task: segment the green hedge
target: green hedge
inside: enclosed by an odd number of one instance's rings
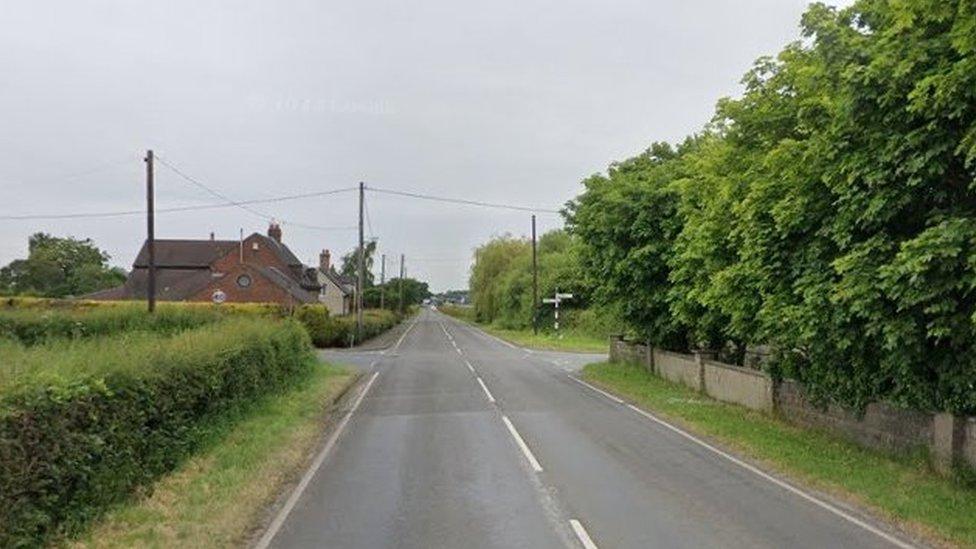
[[[155,314],[149,315],[142,306],[130,306],[78,309],[0,309],[0,336],[14,339],[28,345],[34,345],[51,338],[81,338],[110,335],[122,332],[138,330],[169,334],[215,322],[225,316],[214,307],[188,307],[173,305],[160,307]]]
[[[296,317],[304,326],[308,332],[313,344],[317,347],[343,347],[372,338],[390,329],[399,323],[403,317],[393,312],[386,310],[373,309],[364,311],[364,332],[361,339],[357,342],[356,335],[356,315],[347,315],[339,317],[330,317],[327,310],[322,306],[311,305],[300,308],[296,313]]]
[[[0,348],[0,464],[0,546],[40,546],[53,535],[70,534],[111,505],[173,468],[200,444],[202,427],[210,417],[296,382],[311,366],[307,334],[296,322],[238,318],[165,337],[148,333],[128,333],[117,337],[54,341],[29,348],[7,341]]]

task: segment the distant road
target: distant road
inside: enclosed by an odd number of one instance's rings
[[[578,381],[569,375],[595,356],[564,353],[526,352],[441,314],[425,309],[395,348],[356,357],[357,362],[373,364],[369,375],[377,374],[331,450],[280,523],[270,546],[285,548],[535,548],[578,547],[622,548],[785,547],[896,547],[899,541],[876,525],[847,510],[847,518],[736,463]]]

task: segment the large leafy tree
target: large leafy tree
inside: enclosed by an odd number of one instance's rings
[[[110,255],[95,246],[91,239],[60,238],[44,233],[35,233],[28,238],[28,258],[13,261],[0,269],[0,292],[17,295],[35,295],[49,297],[76,296],[121,284],[126,278],[125,271],[108,265]]]
[[[471,298],[479,320],[510,328],[523,328],[531,326],[533,321],[532,280],[532,261],[531,242],[527,239],[508,236],[495,237],[477,249],[470,279]],[[575,297],[569,307],[579,307],[587,304],[591,293],[581,269],[578,241],[562,230],[554,230],[541,235],[537,245],[539,300],[558,291],[574,293]]]
[[[633,159],[612,165],[608,175],[585,180],[585,193],[568,208],[571,231],[584,245],[583,259],[599,300],[618,303],[632,326],[660,345],[680,346],[683,332],[688,345],[742,349],[767,343],[775,350],[774,370],[803,380],[812,394],[858,406],[881,398],[907,405],[963,412],[976,412],[976,188],[976,4],[968,0],[860,0],[845,10],[813,4],[802,19],[803,40],[788,46],[775,58],[761,58],[744,79],[745,92],[740,98],[720,101],[714,121],[695,139],[674,151],[660,145]]]
[[[687,330],[680,320],[671,314],[668,301],[670,266],[674,243],[680,228],[678,215],[679,197],[672,183],[684,175],[684,156],[697,147],[695,140],[690,140],[676,149],[664,143],[657,143],[640,156],[612,165],[606,175],[595,175],[584,181],[585,192],[568,204],[566,214],[569,232],[580,240],[582,247],[579,253],[583,273],[596,301],[617,303],[621,313],[632,329],[655,344],[679,348],[687,347]]]
[[[375,275],[372,273],[377,243],[374,239],[365,243],[364,248],[364,259],[365,271],[363,285],[365,289],[373,286],[375,282]],[[358,279],[358,270],[359,250],[358,246],[341,257],[341,261],[340,274],[351,279]]]

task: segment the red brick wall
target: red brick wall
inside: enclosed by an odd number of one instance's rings
[[[252,268],[235,262],[230,265],[230,269],[223,271],[224,275],[214,279],[207,287],[190,297],[190,301],[212,301],[213,292],[218,289],[222,290],[226,295],[226,302],[274,302],[289,305],[300,304],[297,300],[281,287],[270,282]],[[245,273],[252,279],[249,287],[240,287],[237,283],[237,277]]]
[[[272,283],[247,265],[255,265],[276,268],[287,275],[291,274],[288,265],[281,261],[276,252],[269,248],[270,244],[256,235],[252,235],[243,242],[243,251],[244,265],[240,263],[241,251],[237,249],[214,262],[210,269],[224,276],[214,278],[212,284],[190,297],[191,301],[211,301],[213,292],[219,288],[227,295],[226,302],[275,302],[285,304],[296,304],[300,302],[281,287]],[[236,281],[240,274],[249,274],[252,284],[246,288],[240,287]],[[257,249],[253,248],[257,243]]]

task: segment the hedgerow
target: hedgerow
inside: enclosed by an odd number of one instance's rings
[[[317,347],[337,347],[348,346],[374,337],[392,328],[402,320],[402,316],[392,311],[377,309],[364,310],[363,317],[363,336],[357,339],[357,321],[355,315],[346,315],[339,317],[331,317],[324,306],[316,305],[310,305],[299,308],[296,312],[296,319],[300,321],[307,331],[313,344]]]
[[[595,302],[617,306],[634,332],[656,345],[680,349],[707,348],[739,361],[748,350],[770,350],[768,366],[775,374],[800,379],[813,397],[860,407],[876,399],[922,409],[976,414],[976,5],[970,0],[918,0],[907,2],[860,0],[841,10],[814,3],[802,18],[803,40],[788,46],[774,58],[762,57],[743,80],[746,89],[740,98],[720,100],[714,120],[699,134],[676,146],[656,144],[639,157],[613,164],[607,174],[586,179],[584,193],[566,207],[569,232],[581,242],[582,285],[593,288]]]
[[[0,300],[0,339],[11,338],[30,345],[53,338],[80,338],[109,335],[132,331],[145,331],[168,334],[233,317],[282,318],[293,317],[305,327],[316,347],[337,347],[348,346],[376,336],[398,324],[406,315],[389,310],[370,309],[364,310],[364,330],[361,338],[356,338],[356,319],[354,314],[332,317],[325,306],[316,304],[288,307],[271,303],[233,303],[217,305],[196,302],[160,303],[154,315],[147,314],[144,303],[131,302],[55,300],[51,299],[18,297]]]
[[[142,306],[134,306],[76,309],[0,309],[0,336],[14,339],[28,345],[33,345],[51,338],[84,338],[109,335],[123,332],[139,330],[167,334],[197,327],[220,320],[226,315],[214,308],[195,308],[169,305],[162,306],[152,315],[148,314]]]
[[[0,474],[0,546],[37,546],[54,535],[73,533],[113,503],[118,502],[169,470],[194,451],[200,440],[201,426],[211,417],[260,396],[283,389],[302,377],[311,367],[308,334],[294,321],[235,318],[168,336],[137,331],[86,340],[54,340],[29,347],[13,342],[0,343]]]

